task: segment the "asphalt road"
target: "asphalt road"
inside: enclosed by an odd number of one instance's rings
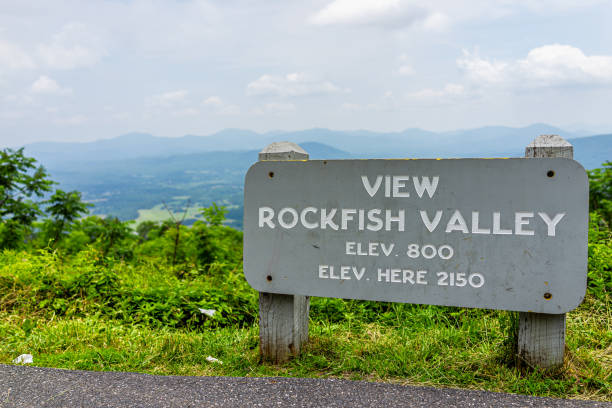
[[[416,407],[612,407],[612,403],[531,397],[491,392],[406,386],[378,383],[328,379],[204,377],[157,376],[135,373],[78,371],[22,366],[0,365],[0,407],[102,407],[106,408],[117,407],[395,407],[399,406]]]

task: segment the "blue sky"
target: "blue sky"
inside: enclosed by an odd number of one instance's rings
[[[56,0],[52,1],[4,0],[0,4],[0,145],[9,146],[44,140],[89,141],[135,131],[149,132],[159,136],[204,135],[226,128],[244,128],[262,132],[276,129],[292,130],[316,127],[389,131],[417,127],[435,131],[491,125],[523,126],[538,122],[595,133],[612,132],[612,1],[545,0],[527,1],[492,0],[454,1],[359,0],[269,1]]]

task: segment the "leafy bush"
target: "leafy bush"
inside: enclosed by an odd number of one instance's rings
[[[588,278],[587,282],[588,292],[600,300],[605,301],[606,297],[609,297],[612,289],[612,232],[608,229],[607,224],[601,223],[601,216],[596,212],[590,213],[590,221],[588,251]]]
[[[28,314],[56,315],[70,317],[81,317],[89,315],[102,315],[129,324],[142,324],[155,327],[203,327],[251,324],[257,316],[257,296],[244,279],[239,265],[215,264],[208,266],[211,272],[202,277],[196,269],[182,279],[173,274],[170,265],[163,261],[131,264],[104,257],[100,250],[91,247],[69,260],[62,259],[55,254],[43,250],[37,254],[7,250],[0,255],[0,292],[7,294],[0,302],[0,309]],[[213,309],[217,312],[211,317],[204,315],[199,309]],[[158,272],[152,275],[152,269]]]
[[[604,167],[588,171],[590,192],[589,195],[589,204],[591,212],[596,212],[601,216],[600,220],[610,225],[612,221],[612,162],[607,160],[602,166]]]

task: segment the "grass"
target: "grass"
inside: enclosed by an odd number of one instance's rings
[[[34,354],[34,365],[84,370],[127,371],[171,375],[271,376],[323,377],[490,390],[541,396],[603,400],[612,400],[612,319],[609,300],[606,304],[589,298],[583,305],[568,315],[566,360],[563,368],[554,372],[518,368],[510,357],[508,337],[512,329],[510,313],[467,309],[459,318],[450,318],[454,309],[422,306],[399,307],[392,309],[390,318],[381,322],[365,322],[353,319],[332,322],[315,318],[310,321],[310,341],[301,356],[281,365],[274,365],[260,362],[258,347],[258,330],[256,324],[240,328],[235,326],[193,330],[162,327],[156,329],[141,325],[130,325],[98,316],[75,318],[39,317],[35,322],[24,316],[3,312],[0,317],[0,362],[7,363],[22,353]],[[210,363],[206,359],[209,355],[218,358],[223,364]],[[315,307],[321,299],[312,299]],[[593,313],[593,308],[600,308],[599,313]]]
[[[488,310],[319,298],[312,298],[310,313],[310,340],[300,356],[284,364],[276,365],[261,362],[258,349],[257,294],[245,281],[242,269],[239,234],[229,234],[226,227],[204,229],[215,261],[201,266],[193,253],[194,234],[182,236],[186,246],[184,260],[176,264],[168,261],[168,236],[145,242],[133,250],[139,254],[134,259],[105,256],[95,242],[76,254],[65,256],[57,251],[0,251],[0,363],[10,364],[19,354],[33,354],[35,365],[60,368],[184,375],[327,377],[508,392],[530,395],[612,401],[612,237],[607,230],[590,230],[587,295],[583,304],[567,315],[565,363],[561,369],[546,371],[521,366],[516,360],[516,313]],[[216,309],[211,319],[198,309]],[[208,355],[221,360],[223,364],[207,362]]]

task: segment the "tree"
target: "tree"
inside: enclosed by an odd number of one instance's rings
[[[94,205],[81,201],[81,193],[77,191],[65,192],[58,189],[46,202],[47,206],[46,210],[48,214],[52,216],[53,220],[52,224],[53,236],[52,246],[56,245],[67,226],[71,224],[82,215],[88,213],[88,208]]]
[[[140,243],[144,242],[152,238],[151,236],[151,232],[159,227],[157,222],[148,220],[142,222],[137,225],[136,231],[140,239]]]
[[[23,241],[24,233],[41,213],[39,203],[32,201],[32,197],[42,197],[44,193],[50,191],[53,183],[43,166],[36,166],[36,159],[25,157],[22,148],[17,150],[7,149],[0,151],[0,248],[17,248]]]
[[[225,207],[213,203],[210,207],[201,209],[202,215],[206,222],[198,221],[193,225],[192,230],[195,240],[195,249],[197,262],[202,266],[208,265],[214,262],[237,262],[241,259],[242,251],[242,236],[241,232],[229,227],[223,225],[227,211]]]
[[[220,226],[223,222],[225,220],[225,216],[228,211],[225,206],[218,206],[214,201],[210,207],[202,208],[200,210],[204,218],[209,225],[214,226]]]
[[[101,235],[96,241],[96,243],[101,250],[104,257],[109,256],[117,258],[131,258],[132,254],[132,249],[130,243],[131,239],[136,239],[130,228],[130,221],[124,222],[120,221],[117,217],[106,217],[108,218],[99,219],[103,230]]]
[[[164,201],[163,203],[164,207],[165,207],[169,214],[171,219],[174,223],[174,230],[172,260],[172,266],[174,267],[176,262],[178,253],[181,233],[181,227],[188,213],[189,207],[189,200],[183,214],[182,218],[179,220],[175,217],[173,213]]]

